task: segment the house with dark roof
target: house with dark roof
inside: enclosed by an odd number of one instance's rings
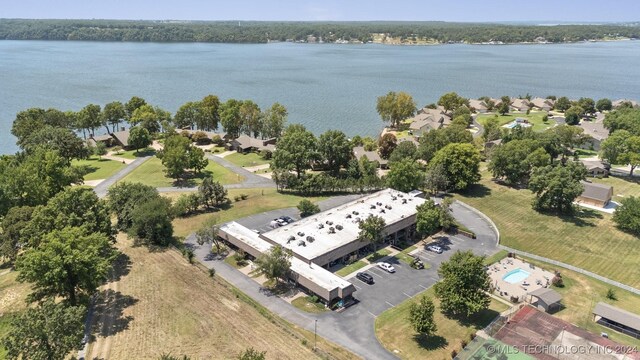
[[[609,175],[610,165],[599,160],[580,160],[581,163],[586,167],[588,176],[595,177],[605,177]]]
[[[584,148],[593,150],[598,151],[602,142],[609,136],[609,130],[604,127],[603,121],[588,121],[584,120],[580,122],[579,126],[584,130],[584,134],[589,136],[589,139],[581,146]]]
[[[636,338],[640,339],[640,315],[636,314],[630,312],[602,302],[599,302],[595,307],[593,311],[594,319],[598,324],[611,328],[617,331]]]
[[[554,105],[554,101],[551,99],[545,99],[538,97],[536,97],[530,101],[530,103],[535,109],[543,111],[550,111],[553,109]]]
[[[475,99],[469,99],[469,106],[471,110],[476,112],[479,113],[486,113],[488,110],[488,108],[484,101]]]
[[[388,161],[381,158],[377,151],[366,151],[363,146],[353,147],[353,152],[355,159],[359,160],[365,156],[369,161],[377,161],[380,167],[384,169],[388,167]]]
[[[583,185],[584,189],[583,193],[576,199],[576,202],[599,207],[603,208],[607,206],[611,200],[613,195],[613,187],[608,185],[589,182],[581,181],[582,186]]]
[[[527,111],[531,108],[531,103],[526,99],[522,99],[516,98],[511,100],[511,104],[510,105],[513,110],[516,111],[526,112]]]
[[[533,306],[548,313],[560,310],[562,306],[561,302],[562,296],[554,290],[550,288],[541,287],[527,294],[528,298],[528,302]]]
[[[129,129],[119,131],[103,135],[94,136],[90,137],[87,141],[88,144],[94,146],[99,142],[104,143],[108,147],[116,146],[120,146],[123,148],[128,148],[129,144],[128,143],[129,133]]]
[[[242,153],[253,151],[267,151],[271,152],[275,151],[277,139],[276,138],[264,139],[259,139],[251,137],[245,134],[241,134],[238,138],[229,141],[229,150],[235,150]]]
[[[440,108],[436,109],[424,108],[419,110],[417,115],[412,118],[409,128],[414,136],[420,136],[430,131],[442,128],[450,125],[452,121],[451,117],[444,112],[444,109]]]
[[[624,104],[624,103],[628,103],[632,105],[632,107],[638,107],[638,102],[633,100],[625,99],[619,99],[612,102],[612,106],[614,109]]]

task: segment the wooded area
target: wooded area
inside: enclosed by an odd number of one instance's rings
[[[486,23],[408,22],[290,22],[224,21],[137,21],[111,20],[48,20],[0,19],[0,39],[11,40],[63,40],[160,42],[262,43],[273,41],[306,41],[310,35],[325,42],[334,42],[338,40],[359,41],[366,42],[373,41],[373,34],[384,34],[402,39],[427,39],[437,43],[462,42],[470,43],[493,42],[514,43],[544,41],[553,43],[640,37],[640,27],[622,24],[598,25],[568,25],[546,26],[494,24]]]

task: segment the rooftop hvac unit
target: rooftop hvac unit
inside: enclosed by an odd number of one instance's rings
[[[324,228],[324,224],[323,223],[319,223],[317,226],[319,230],[320,229]]]
[[[403,198],[403,195],[402,194],[398,194],[398,197]]]
[[[372,205],[374,204],[370,205],[370,209],[375,209],[376,207],[376,205]]]
[[[302,247],[306,246],[306,244],[304,240],[300,240],[298,244],[300,246],[304,246]]]
[[[291,243],[290,242],[295,240],[295,236],[291,235],[293,236],[290,236],[287,240],[287,244]]]
[[[384,209],[380,209],[380,213],[386,213]]]
[[[347,214],[346,217],[348,219],[352,218],[352,215],[351,214]]]
[[[376,205],[381,206],[382,206],[382,203],[381,202],[377,202]]]
[[[311,243],[316,240],[315,239],[313,236],[308,236],[307,235],[306,240]]]
[[[331,234],[335,233],[335,231],[334,227],[330,227],[328,230],[328,233]]]
[[[406,204],[407,202],[406,198],[405,200],[404,198],[402,201],[402,204]]]
[[[306,234],[305,233],[301,232],[298,232],[297,235],[302,237]]]
[[[342,230],[343,228],[343,226],[339,224],[334,227],[338,230]]]
[[[354,215],[358,215],[359,213],[359,212],[354,210],[352,213]]]
[[[392,198],[392,201],[394,201],[398,199],[394,196],[392,196],[391,200]]]

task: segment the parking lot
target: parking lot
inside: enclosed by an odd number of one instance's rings
[[[443,250],[442,255],[426,250],[425,246],[421,245],[420,249],[416,254],[424,263],[429,265],[430,269],[417,270],[412,268],[407,264],[392,257],[379,260],[392,264],[397,272],[389,273],[375,265],[368,266],[360,270],[373,276],[375,284],[369,285],[353,276],[347,279],[355,286],[357,290],[354,296],[358,301],[357,305],[350,308],[346,311],[366,312],[375,317],[384,311],[425,290],[434,284],[438,280],[437,270],[442,262],[446,261],[456,250],[472,250],[475,254],[489,255],[495,252],[495,244],[485,244],[481,241],[456,235],[439,238],[438,244]]]

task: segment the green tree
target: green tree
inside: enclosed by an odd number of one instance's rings
[[[82,109],[78,112],[78,117],[83,130],[90,130],[90,135],[95,135],[95,129],[102,126],[101,107],[98,105],[93,104],[89,104]]]
[[[294,170],[299,178],[305,170],[311,168],[311,162],[319,157],[316,152],[317,146],[316,139],[312,133],[307,130],[304,126],[296,124],[297,125],[290,125],[284,133],[279,139],[276,145],[276,149],[273,155],[272,166],[274,169],[287,170]]]
[[[156,153],[161,160],[162,164],[165,166],[165,170],[168,176],[175,179],[179,179],[183,177],[188,169],[193,169],[198,172],[205,168],[209,164],[206,158],[203,150],[192,145],[190,140],[186,137],[179,135],[174,135],[166,138],[163,150]]]
[[[297,206],[297,207],[300,212],[300,216],[303,218],[320,212],[320,210],[319,206],[307,199],[302,199]]]
[[[459,107],[463,105],[468,105],[468,100],[460,96],[456,92],[451,92],[443,95],[439,99],[437,104],[441,106],[448,112],[453,112]]]
[[[145,104],[136,109],[130,117],[129,122],[134,126],[140,126],[148,130],[149,133],[152,134],[160,132],[160,124],[164,121],[171,121],[171,115],[167,112],[157,107],[152,107],[151,105]]]
[[[632,136],[627,130],[622,129],[614,132],[607,138],[601,143],[599,157],[607,161],[611,164],[616,164],[621,163],[620,155],[624,153],[627,148],[626,144],[628,139]]]
[[[450,198],[445,198],[440,204],[439,208],[440,212],[440,220],[439,218],[440,225],[443,230],[447,231],[456,225],[455,219],[453,218],[451,205],[454,201]]]
[[[561,112],[564,112],[571,107],[571,102],[568,98],[563,96],[557,99],[554,105],[555,110],[557,110]]]
[[[260,109],[258,105],[254,102],[250,100],[243,100],[239,108],[239,114],[241,119],[242,127],[242,131],[246,134],[255,138],[259,137],[263,130],[264,126],[262,114]]]
[[[632,108],[626,107],[624,108],[620,108],[605,115],[604,126],[609,129],[610,133],[612,134],[620,130],[626,130],[633,135],[640,136],[640,108]]]
[[[200,102],[188,102],[180,106],[180,107],[175,114],[174,119],[174,123],[177,128],[182,129],[186,128],[193,129],[195,125],[202,122],[201,118],[202,114]]]
[[[133,210],[131,218],[131,226],[128,231],[129,235],[156,245],[165,246],[169,244],[173,236],[173,231],[172,220],[173,214],[170,200],[163,197],[159,197],[149,200],[147,200],[141,204],[137,205]]]
[[[31,108],[18,113],[12,125],[11,133],[17,138],[17,145],[23,147],[22,141],[30,136],[38,130],[44,127],[50,126],[56,128],[75,128],[76,125],[75,116],[72,112],[64,113],[56,109],[51,109]]]
[[[0,256],[10,261],[14,261],[18,252],[18,247],[23,238],[22,234],[24,230],[28,225],[31,220],[34,209],[33,207],[25,206],[17,207],[19,206],[10,208],[0,223],[1,228],[0,235]]]
[[[286,249],[279,245],[275,245],[258,257],[255,262],[258,271],[271,281],[285,280],[291,268],[291,263],[290,261],[292,254],[290,250]]]
[[[137,109],[147,104],[145,100],[139,97],[135,96],[133,96],[124,106],[127,120],[131,121],[130,120]]]
[[[321,134],[318,140],[318,151],[320,155],[327,163],[328,169],[336,176],[339,172],[341,167],[346,167],[352,156],[352,148],[345,134],[338,130],[329,130],[322,134]]]
[[[595,108],[600,112],[608,111],[612,110],[612,104],[611,100],[607,98],[602,98],[604,99],[599,99],[596,104]]]
[[[500,115],[505,115],[509,113],[511,102],[511,98],[508,96],[502,96],[501,98],[501,102],[497,105],[497,110]]]
[[[93,149],[93,154],[98,156],[101,160],[101,157],[107,154],[107,148],[104,142],[97,142],[95,147]]]
[[[85,306],[68,306],[63,303],[56,304],[53,300],[44,301],[40,306],[29,308],[12,320],[8,335],[3,339],[3,343],[7,350],[7,359],[54,360],[65,360],[71,352],[77,349],[83,337]]]
[[[61,230],[66,227],[77,227],[83,229],[85,234],[102,233],[113,241],[115,233],[112,227],[110,216],[106,202],[98,198],[93,189],[82,187],[70,187],[60,192],[50,199],[46,205],[36,207],[32,213],[30,223],[22,230],[23,242],[33,247],[37,247],[41,239],[48,233],[54,230]]]
[[[442,263],[438,271],[441,280],[434,285],[435,293],[440,300],[440,307],[443,313],[454,316],[468,317],[488,308],[490,301],[488,293],[490,284],[490,279],[484,264],[485,256],[476,256],[470,251],[456,251],[447,262]]]
[[[358,237],[360,241],[368,242],[373,245],[375,251],[378,245],[382,243],[384,240],[385,235],[384,230],[386,226],[385,220],[382,217],[370,214],[367,218],[359,222],[359,232]]]
[[[390,122],[391,127],[399,127],[401,121],[414,115],[416,110],[416,105],[411,95],[404,92],[398,92],[398,93],[391,91],[385,95],[377,98],[377,104],[376,109],[383,121]]]
[[[107,104],[103,108],[101,116],[103,124],[105,127],[108,133],[110,132],[108,126],[111,125],[112,132],[115,132],[118,126],[127,116],[124,105],[120,101],[115,101]]]
[[[472,144],[466,144],[454,143],[446,146],[437,152],[428,166],[428,169],[432,169],[437,166],[443,166],[450,188],[457,190],[464,189],[480,180],[480,174],[479,170],[480,160],[480,155],[477,149]]]
[[[416,332],[424,336],[434,335],[437,330],[437,326],[434,320],[434,315],[435,307],[433,301],[427,296],[422,296],[419,303],[412,303],[409,308],[409,321]]]
[[[397,140],[395,135],[391,133],[386,133],[379,139],[378,144],[378,151],[382,159],[388,159],[397,146]]]
[[[619,228],[637,235],[640,235],[640,197],[631,196],[623,198],[620,204],[616,209],[613,216],[613,220]]]
[[[140,148],[145,148],[151,144],[152,140],[151,136],[146,128],[139,126],[135,126],[130,128],[129,141],[128,139],[129,145],[135,149],[137,153]]]
[[[569,213],[573,211],[572,202],[583,192],[584,188],[580,181],[585,179],[586,173],[586,168],[580,163],[570,162],[565,166],[559,164],[555,166],[550,165],[543,167],[539,167],[534,169],[529,182],[529,188],[536,196],[533,202],[534,209],[539,210],[550,210],[559,213]]]
[[[196,126],[201,130],[207,131],[211,131],[217,129],[220,121],[220,101],[218,97],[214,95],[206,95],[200,102],[200,110],[201,114],[196,120]]]
[[[532,170],[534,167],[550,165],[551,158],[536,140],[525,139],[523,140],[514,140],[494,148],[491,154],[491,161],[489,164],[489,168],[494,178],[504,178],[507,183],[513,185],[527,183]]]
[[[106,278],[117,253],[112,246],[108,236],[101,233],[87,234],[84,229],[76,227],[67,227],[61,230],[55,230],[45,235],[37,248],[29,248],[16,260],[16,267],[20,272],[18,276],[18,281],[31,283],[34,291],[30,296],[30,300],[39,300],[46,298],[64,297],[72,305],[77,305],[79,296],[86,297],[91,295]]]
[[[249,349],[246,349],[238,355],[237,360],[266,360],[266,355],[265,357],[266,352],[264,351],[261,352],[256,350],[252,348],[247,348]]]
[[[408,159],[415,160],[417,151],[417,147],[413,142],[407,141],[403,141],[399,143],[395,149],[394,149],[389,158],[389,163],[397,162],[403,159]]]
[[[578,125],[580,121],[581,118],[585,112],[585,111],[582,107],[575,105],[574,105],[565,111],[565,120],[568,125]]]
[[[263,117],[263,136],[266,138],[279,138],[284,130],[288,113],[286,108],[282,105],[278,103],[274,103],[270,108],[266,110],[262,117]]]
[[[446,191],[448,187],[448,180],[446,170],[443,164],[441,163],[431,167],[428,167],[425,176],[425,182],[424,182],[426,189],[430,190],[431,194],[436,194],[442,191]]]
[[[624,144],[624,151],[618,155],[618,160],[623,163],[628,165],[630,169],[629,176],[632,177],[634,171],[640,164],[640,136],[632,136],[627,138]]]
[[[228,202],[227,191],[219,182],[213,180],[212,176],[208,176],[203,179],[202,184],[198,187],[198,192],[203,203],[203,204],[209,208],[214,207],[218,207]]]
[[[417,212],[416,217],[416,229],[419,234],[423,236],[427,236],[437,232],[438,229],[440,229],[440,209],[431,199],[427,199],[424,203],[416,207]]]
[[[29,136],[21,141],[21,147],[29,154],[34,152],[36,148],[42,148],[55,151],[69,162],[73,159],[86,159],[89,155],[89,150],[82,139],[81,139],[71,130],[66,128],[54,127],[47,125],[35,131]]]
[[[452,117],[455,123],[455,121],[459,121],[466,127],[472,124],[472,118],[470,109],[465,105],[463,104],[459,106],[452,113]]]
[[[399,191],[406,192],[421,188],[424,182],[425,176],[425,172],[422,166],[418,163],[411,159],[404,159],[397,162],[392,163],[390,170],[386,178],[387,185],[392,188]]]
[[[583,113],[580,115],[587,115],[592,114],[596,112],[595,101],[593,100],[594,99],[581,97],[578,101],[578,106],[583,109]]]
[[[465,127],[457,125],[452,125],[445,128],[430,131],[425,135],[420,138],[418,147],[417,156],[425,161],[430,162],[435,155],[437,151],[452,143],[473,143],[473,136]]]
[[[240,111],[243,101],[234,99],[230,99],[223,103],[220,107],[219,114],[220,112],[220,121],[223,128],[227,135],[234,139],[239,137],[243,127],[242,118]]]
[[[484,141],[487,142],[497,140],[502,138],[502,129],[497,118],[489,118],[484,125],[484,131],[482,135]]]
[[[114,185],[108,189],[107,198],[109,209],[116,215],[117,221],[117,228],[126,232],[131,227],[135,210],[140,205],[147,201],[159,198],[161,197],[155,188],[147,185],[136,183],[121,182]]]
[[[219,227],[217,223],[219,219],[215,218],[210,218],[206,221],[205,221],[201,228],[196,231],[196,240],[199,245],[208,244],[212,244],[212,252],[215,247],[215,254],[221,254],[223,249],[223,244],[220,239],[218,235]]]

